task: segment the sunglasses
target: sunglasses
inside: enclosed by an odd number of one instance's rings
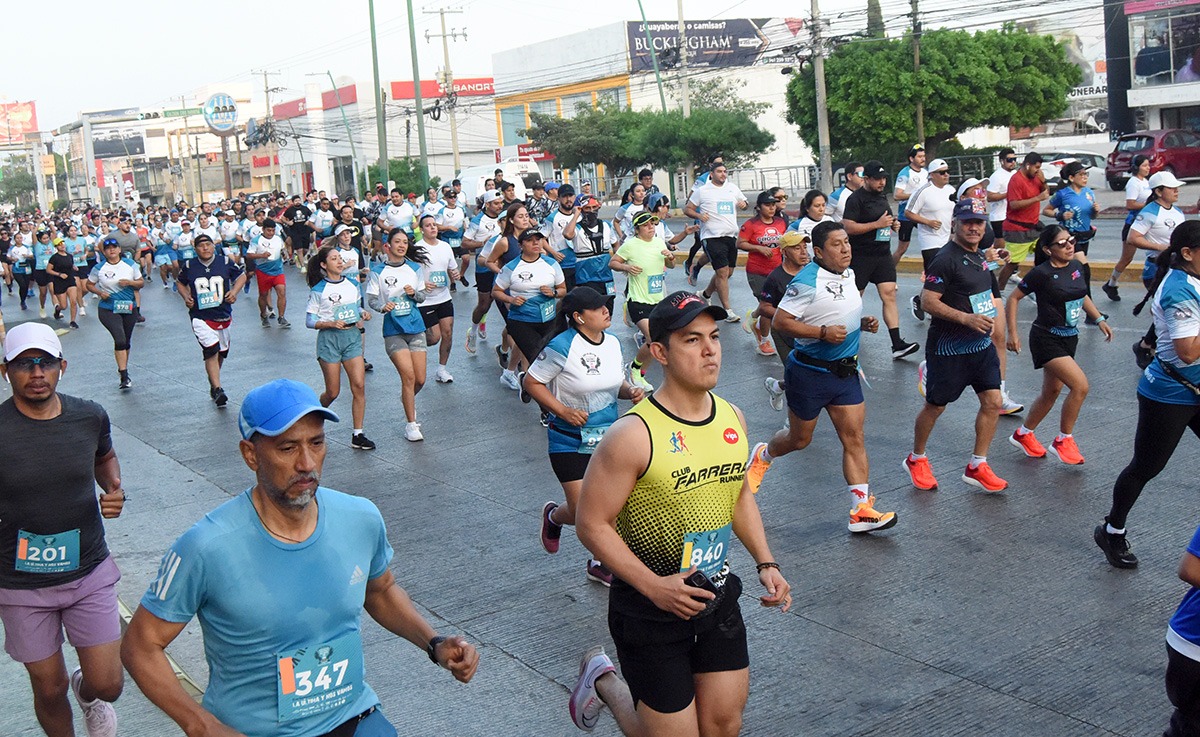
[[[1016,163],[1018,158],[1014,157],[1006,157],[1008,158],[1003,159],[1004,162],[1009,163]]]
[[[1064,247],[1068,245],[1074,246],[1078,240],[1074,236],[1070,236],[1065,239],[1056,241],[1051,244],[1052,247]]]
[[[42,366],[45,371],[53,371],[59,369],[62,363],[62,359],[48,356],[42,356],[40,357],[30,357],[16,358],[7,362],[8,370],[15,370],[21,372],[28,373],[32,371],[35,366]]]

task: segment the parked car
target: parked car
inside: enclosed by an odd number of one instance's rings
[[[1180,178],[1191,178],[1200,177],[1200,136],[1193,132],[1181,129],[1162,129],[1122,135],[1117,141],[1113,152],[1108,155],[1105,175],[1110,188],[1116,191],[1122,190],[1128,180],[1130,163],[1134,155],[1143,154],[1150,158],[1150,172],[1167,171]]]
[[[1062,184],[1060,172],[1063,166],[1072,161],[1079,161],[1088,169],[1092,186],[1099,186],[1099,182],[1106,176],[1105,167],[1105,159],[1103,155],[1085,151],[1052,151],[1048,152],[1039,152],[1043,159],[1042,172],[1052,191]]]

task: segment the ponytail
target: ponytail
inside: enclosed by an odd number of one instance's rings
[[[1148,301],[1156,294],[1162,282],[1166,277],[1170,268],[1181,268],[1180,263],[1182,259],[1180,253],[1183,248],[1200,249],[1200,221],[1191,220],[1182,222],[1172,233],[1169,246],[1155,257],[1156,273],[1145,297],[1134,307],[1133,312],[1135,316],[1139,315]]]
[[[329,253],[335,250],[336,246],[331,246],[327,245],[322,247],[309,257],[306,269],[306,280],[310,289],[316,286],[322,279],[326,278],[323,265]]]

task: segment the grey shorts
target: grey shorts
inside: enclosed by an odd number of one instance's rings
[[[385,350],[389,355],[397,351],[407,350],[417,352],[426,352],[427,348],[426,332],[412,334],[401,334],[385,336],[384,341]]]
[[[326,363],[337,364],[363,355],[362,335],[356,326],[344,329],[323,329],[318,331],[317,346],[317,358],[321,361]]]

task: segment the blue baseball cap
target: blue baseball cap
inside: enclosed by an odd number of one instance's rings
[[[956,204],[953,215],[954,219],[962,221],[977,220],[988,221],[988,216],[986,204],[982,201],[971,198],[961,198]]]
[[[558,190],[560,186],[558,182],[552,180],[544,183],[544,191]]]
[[[316,394],[308,385],[290,379],[279,379],[252,389],[244,398],[238,420],[239,429],[244,439],[249,439],[256,433],[271,437],[275,437],[285,432],[303,417],[311,413],[319,413],[326,419],[336,422],[340,421],[338,415],[321,405]]]

